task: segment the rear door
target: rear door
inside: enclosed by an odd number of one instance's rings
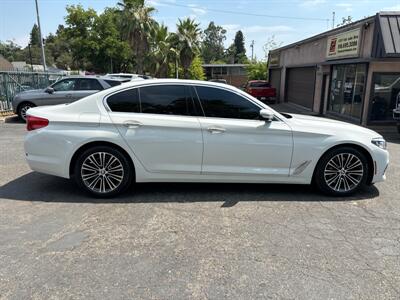
[[[97,92],[104,89],[97,79],[91,78],[82,78],[78,79],[78,82],[74,91],[72,91],[68,102],[72,102],[80,99]]]
[[[200,174],[201,170],[203,143],[201,128],[198,118],[193,113],[193,104],[189,89],[184,85],[150,85],[131,89],[116,93],[108,97],[106,101],[111,111],[110,116],[113,122],[117,126],[120,133],[147,171],[162,173],[177,173]]]

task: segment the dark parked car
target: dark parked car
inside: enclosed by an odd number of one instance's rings
[[[76,76],[64,78],[56,82],[45,89],[23,91],[15,96],[12,103],[14,112],[23,120],[26,121],[26,112],[29,108],[37,106],[52,105],[70,103],[97,92],[114,86],[119,85],[123,82],[129,81],[129,79],[123,79],[100,77]]]
[[[276,89],[272,87],[271,86],[267,81],[263,80],[252,80],[248,81],[244,88],[245,91],[254,97],[262,101],[267,102],[267,101],[271,102],[275,102],[276,100]]]

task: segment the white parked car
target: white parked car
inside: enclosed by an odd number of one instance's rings
[[[279,113],[246,93],[232,86],[212,82],[162,79],[131,82],[102,91],[70,104],[29,109],[25,149],[27,161],[33,170],[66,178],[73,178],[82,189],[98,197],[107,197],[117,195],[135,182],[223,182],[309,184],[314,183],[324,193],[341,196],[350,195],[366,185],[384,180],[389,158],[385,140],[376,132],[347,123],[316,117]]]

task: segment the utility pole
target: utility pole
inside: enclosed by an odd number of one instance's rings
[[[254,46],[255,42],[253,39],[250,45],[251,49],[251,59],[253,62],[254,56]]]
[[[334,29],[335,25],[335,12],[332,12],[332,29]]]
[[[35,0],[36,8],[37,18],[39,34],[40,38],[41,46],[42,62],[44,70],[45,73],[47,69],[46,64],[44,48],[42,35],[40,22],[39,11],[38,4],[38,0]]]

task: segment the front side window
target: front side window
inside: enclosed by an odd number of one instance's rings
[[[80,79],[79,82],[77,89],[78,90],[101,90],[103,89],[100,83],[95,79]]]
[[[158,85],[154,86],[140,87],[141,111],[143,113],[157,114],[176,115],[191,115],[191,108],[189,100],[187,96],[186,89],[185,85]]]
[[[114,94],[107,98],[107,103],[110,109],[114,112],[124,112],[135,113],[140,112],[140,105],[139,98],[138,89],[129,89],[131,90],[127,90]]]
[[[222,89],[207,87],[197,86],[196,89],[199,97],[206,117],[228,118],[241,119],[259,119],[259,113],[260,109],[259,107],[243,97],[237,94]]]
[[[65,79],[58,82],[53,85],[52,87],[54,90],[55,91],[71,91],[75,89],[77,80],[75,79],[69,78],[71,79]]]

